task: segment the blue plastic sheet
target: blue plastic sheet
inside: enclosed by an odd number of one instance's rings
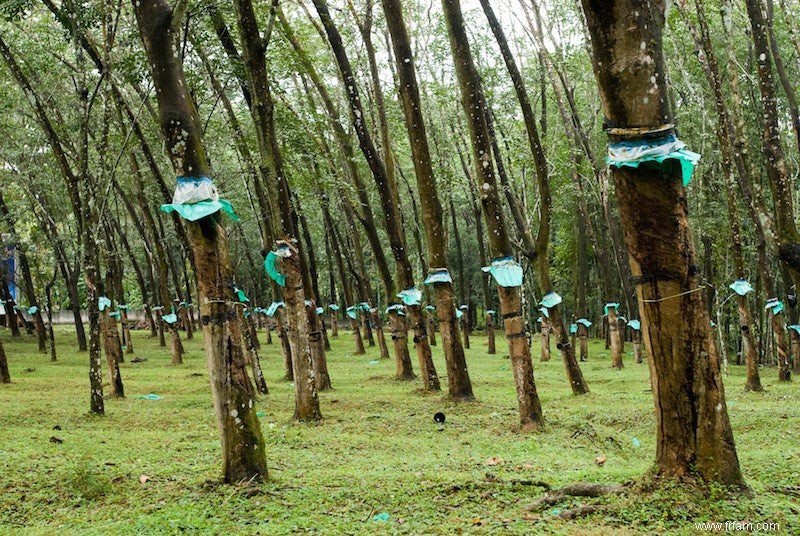
[[[457,309],[456,309],[455,313],[456,319],[458,319],[462,318],[464,313],[461,310]]]
[[[790,330],[794,330],[799,336],[800,334],[800,325],[796,325],[790,325],[786,327]]]
[[[174,312],[170,314],[162,316],[162,320],[168,324],[173,324],[177,322],[177,316]]]
[[[492,260],[490,266],[486,267],[482,267],[482,271],[490,273],[498,284],[503,287],[517,287],[522,285],[523,277],[523,271],[521,265],[515,261],[513,257],[509,256]]]
[[[554,307],[562,302],[562,297],[554,291],[551,291],[543,297],[540,303],[543,307],[550,308]]]
[[[28,310],[28,314],[33,315],[37,313],[38,311],[39,310],[37,306],[31,306]]]
[[[771,298],[766,302],[765,309],[771,310],[772,314],[775,315],[779,314],[783,310],[784,306],[783,302],[775,298]]]
[[[620,305],[620,303],[612,302],[608,302],[604,307],[604,314],[607,315],[610,308],[618,309]]]
[[[578,327],[578,325],[576,324],[570,324],[569,331],[570,334],[574,334],[577,333]]]
[[[324,308],[322,307],[316,307],[316,314],[319,315],[323,314],[324,312]]]
[[[397,297],[400,298],[405,305],[419,305],[421,301],[422,296],[422,292],[414,287],[410,288],[402,291],[397,294]]]
[[[426,311],[432,312],[436,310],[436,307],[432,305],[428,305],[425,307]]]
[[[488,309],[490,310],[486,310],[485,313],[487,315],[493,315],[497,312],[494,310]]]
[[[101,296],[98,300],[98,307],[99,311],[103,311],[107,308],[111,306],[111,300],[105,296]]]
[[[630,320],[627,324],[631,329],[638,331],[641,329],[641,324],[639,320],[633,319],[634,320]]]
[[[589,328],[592,326],[592,322],[587,319],[583,318],[576,320],[576,323],[581,324],[588,329]]]
[[[114,318],[118,320],[120,317],[120,313],[119,311],[109,312],[109,316]]]
[[[738,295],[743,296],[754,290],[747,280],[740,279],[735,281],[728,287],[731,289]]]
[[[404,309],[405,309],[404,305],[400,304],[393,304],[386,308],[385,312],[386,314],[395,313],[402,316],[405,316]]]
[[[278,271],[276,265],[277,259],[279,258],[276,252],[271,251],[265,256],[264,267],[270,278],[274,280],[280,287],[285,287],[285,276]]]
[[[424,281],[424,285],[428,285],[436,283],[452,283],[452,279],[447,269],[439,269],[431,272]]]
[[[337,311],[339,310],[339,306],[336,304],[329,304],[329,309],[333,311]]]
[[[265,314],[270,317],[273,317],[277,311],[279,307],[284,307],[285,303],[282,301],[278,302],[272,302],[268,308],[266,309]]]
[[[351,306],[347,307],[346,312],[347,316],[354,320],[358,319],[357,318],[357,307],[355,306]]]
[[[206,200],[195,203],[187,204],[176,203],[162,204],[159,209],[166,213],[176,212],[183,218],[189,221],[196,221],[221,211],[227,213],[234,222],[240,221],[232,206],[228,201],[220,199],[215,201],[211,200]]]
[[[547,308],[545,307],[541,307],[539,310],[545,318],[549,318],[549,312]]]
[[[667,160],[677,160],[681,167],[683,186],[689,185],[694,170],[702,155],[688,150],[685,144],[673,134],[659,140],[655,140],[613,143],[609,145],[609,152],[606,160],[609,165],[619,168],[624,167],[638,168],[641,163],[651,162],[661,165]]]

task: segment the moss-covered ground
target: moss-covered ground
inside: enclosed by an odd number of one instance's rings
[[[221,485],[220,451],[200,337],[186,342],[185,364],[171,367],[169,352],[143,332],[134,333],[135,354],[121,364],[127,398],[106,401],[106,416],[89,416],[88,356],[75,351],[74,335],[64,326],[58,329],[58,362],[37,353],[33,337],[12,338],[0,330],[14,383],[0,386],[0,534],[483,534],[701,534],[696,522],[776,523],[780,534],[800,534],[800,385],[777,383],[775,369],[761,369],[765,393],[743,393],[744,367],[731,366],[724,382],[740,460],[752,496],[667,483],[647,484],[654,457],[654,421],[647,365],[636,365],[628,354],[623,371],[610,369],[610,357],[600,341],[592,341],[590,361],[581,364],[591,395],[572,396],[557,351],[549,363],[538,362],[538,342],[533,345],[536,379],[547,423],[544,433],[519,434],[515,394],[504,342],[498,338],[498,355],[486,355],[486,338],[474,335],[467,359],[477,401],[453,404],[442,394],[422,395],[419,382],[393,381],[394,362],[379,360],[376,347],[365,356],[352,355],[352,339],[342,331],[327,358],[334,389],[320,394],[324,421],[314,425],[292,423],[293,395],[291,383],[282,380],[283,366],[278,345],[263,345],[260,354],[271,393],[257,401],[270,471],[268,483],[250,487]],[[557,487],[580,481],[608,483],[637,482],[627,494],[599,499],[582,499],[531,511],[527,508],[544,494],[541,482]],[[607,510],[567,522],[557,516],[562,510],[586,503],[607,504]],[[446,372],[439,346],[433,355],[440,376]],[[434,422],[433,414],[442,411],[447,417],[443,427]],[[151,393],[162,397],[157,400],[137,398]],[[132,364],[135,355],[147,361]]]

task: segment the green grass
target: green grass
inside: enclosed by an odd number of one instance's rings
[[[740,460],[753,497],[729,496],[722,490],[699,491],[674,484],[601,499],[612,507],[607,512],[572,521],[557,520],[553,514],[580,501],[532,512],[524,509],[544,493],[529,481],[546,481],[555,487],[578,481],[613,483],[645,480],[654,458],[654,419],[646,365],[636,365],[630,355],[622,372],[610,369],[610,357],[599,341],[592,341],[590,361],[581,365],[592,394],[572,396],[558,354],[548,363],[538,363],[538,343],[534,342],[535,374],[548,426],[543,433],[518,434],[516,400],[504,343],[498,339],[498,355],[485,355],[486,339],[473,335],[467,358],[477,402],[454,404],[439,394],[421,395],[419,382],[393,381],[394,362],[367,364],[379,355],[372,347],[366,356],[353,356],[351,337],[343,331],[328,357],[334,390],[320,394],[324,421],[317,425],[292,423],[293,391],[283,375],[279,346],[262,346],[261,359],[271,392],[257,402],[266,444],[271,481],[252,488],[220,485],[221,461],[201,340],[186,341],[185,365],[171,367],[169,352],[140,332],[134,333],[136,354],[148,361],[121,365],[127,399],[106,401],[106,417],[89,417],[88,355],[75,352],[73,335],[61,327],[57,364],[36,352],[33,338],[14,339],[1,331],[14,383],[0,386],[0,534],[292,534],[696,534],[695,521],[778,522],[784,535],[800,532],[800,509],[797,505],[800,458],[798,385],[777,383],[775,369],[762,369],[766,393],[743,394],[743,367],[732,367],[725,383]],[[439,346],[433,352],[439,374],[446,373]],[[437,410],[448,416],[444,428],[432,422]],[[150,393],[163,397],[155,401],[135,398]],[[593,461],[601,453],[608,459],[601,468]],[[49,442],[52,435],[64,439],[62,444]],[[387,521],[372,519],[385,511]]]

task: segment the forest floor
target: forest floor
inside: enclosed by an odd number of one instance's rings
[[[185,364],[171,367],[169,352],[143,332],[134,333],[135,352],[121,365],[127,399],[106,400],[104,417],[89,416],[88,356],[74,351],[74,335],[60,327],[58,363],[36,352],[33,338],[11,339],[8,332],[1,332],[14,383],[0,386],[0,534],[365,534],[696,534],[722,531],[699,527],[698,523],[774,523],[761,533],[800,534],[800,385],[777,383],[775,369],[761,369],[765,393],[743,393],[744,367],[732,366],[725,379],[728,404],[743,472],[753,496],[730,495],[723,489],[699,490],[674,484],[651,487],[645,483],[654,459],[654,415],[646,363],[638,366],[628,354],[623,371],[611,370],[609,353],[599,341],[592,341],[589,362],[581,364],[591,395],[572,396],[556,349],[548,363],[539,363],[537,341],[533,347],[536,380],[547,423],[544,433],[517,433],[517,410],[512,377],[502,337],[498,337],[498,355],[486,355],[486,339],[475,335],[466,356],[477,402],[455,404],[440,394],[422,395],[419,382],[394,382],[394,362],[378,360],[377,347],[364,356],[352,355],[352,338],[343,331],[327,357],[334,390],[320,394],[324,421],[316,425],[292,423],[293,389],[284,376],[278,345],[262,346],[260,355],[271,393],[258,401],[271,479],[263,485],[246,487],[220,484],[221,461],[201,338],[186,342]],[[598,499],[584,499],[527,510],[545,491],[542,481],[555,488],[579,481],[606,483],[637,482],[632,491]],[[580,504],[606,504],[608,509],[587,517],[564,521],[559,514]],[[446,373],[440,346],[433,349],[438,373]],[[447,415],[444,426],[434,423],[433,415],[440,411]],[[139,398],[150,393],[162,397],[157,400]],[[130,363],[134,356],[148,359],[141,363]]]

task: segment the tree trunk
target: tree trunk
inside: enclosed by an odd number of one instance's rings
[[[11,379],[9,371],[7,359],[2,342],[0,340],[0,384],[6,384],[11,383]]]
[[[719,66],[713,46],[702,0],[696,0],[699,32],[690,22],[689,26],[698,47],[702,52],[699,56],[708,82],[714,94],[714,102],[717,115],[717,137],[722,155],[722,165],[730,230],[731,253],[734,271],[737,279],[746,279],[746,275],[740,223],[736,198],[736,181],[734,177],[734,159],[741,162],[743,155],[734,155],[734,131],[725,93],[723,89]],[[736,295],[741,339],[741,353],[744,357],[747,371],[746,391],[762,391],[758,367],[757,349],[753,339],[751,315],[746,296]],[[744,165],[738,168],[743,171]]]
[[[694,250],[689,232],[686,196],[679,163],[668,160],[661,166],[611,169],[619,200],[623,232],[636,285],[645,343],[648,352],[657,422],[656,455],[657,473],[667,477],[680,478],[695,474],[705,480],[732,486],[744,486],[726,407],[719,360],[703,295],[699,292],[700,278],[694,266]],[[663,124],[668,126],[667,134],[673,133],[667,99],[662,40],[665,4],[655,4],[641,0],[582,0],[592,44],[592,61],[612,142],[638,139],[629,133],[659,129]]]
[[[796,375],[800,374],[800,333],[795,329],[789,329],[790,337],[790,341],[791,355],[793,363],[792,373]]]
[[[124,388],[121,376],[119,365],[122,359],[122,350],[118,332],[116,319],[109,314],[108,309],[101,314],[101,331],[103,335],[105,353],[108,366],[109,380],[109,391],[108,396],[112,398],[124,398]]]
[[[496,354],[495,335],[494,315],[488,312],[485,316],[486,327],[487,341],[487,347],[488,345],[487,353],[491,355]]]
[[[611,357],[611,365],[613,368],[620,369],[624,367],[622,355],[622,343],[616,307],[608,307],[607,319]]]
[[[640,365],[643,361],[641,347],[641,332],[638,330],[633,330],[632,334],[635,362]]]
[[[385,339],[382,323],[380,316],[380,312],[376,309],[373,309],[371,315],[376,329],[380,354],[380,359],[388,359],[390,358],[386,344]]]
[[[447,271],[447,250],[442,207],[438,196],[421,105],[410,40],[403,17],[400,0],[383,0],[383,6],[391,39],[398,76],[406,129],[409,137],[428,247],[430,271]],[[441,280],[433,283],[434,291],[448,378],[448,393],[450,398],[458,400],[470,400],[474,397],[456,321],[452,281]],[[428,371],[422,369],[423,379],[431,387],[432,362]],[[413,320],[415,327],[423,325],[417,305]],[[434,345],[435,333],[432,327],[428,330],[429,342]],[[415,338],[425,333],[415,330]],[[417,344],[426,344],[422,339]]]
[[[463,315],[461,319],[462,323],[462,327],[464,346],[465,350],[470,348],[470,335],[471,331],[469,315],[468,309]]]
[[[486,115],[481,97],[480,79],[470,50],[459,0],[443,0],[443,8],[460,89],[462,107],[468,121],[471,138],[477,185],[481,201],[492,254],[496,258],[506,258],[512,255],[512,249],[505,225],[491,158],[491,148],[486,120]],[[536,389],[530,352],[527,341],[519,286],[498,286],[501,312],[503,316],[516,388],[520,417],[520,424],[523,429],[539,429],[543,423],[541,406]]]
[[[56,268],[52,278],[45,286],[45,292],[48,322],[47,325],[48,335],[50,350],[50,362],[57,362],[57,353],[56,349],[52,315],[53,311],[52,296],[52,288],[56,280],[58,267]]]
[[[296,241],[297,230],[293,222],[291,196],[287,178],[284,172],[282,157],[275,130],[273,101],[266,66],[266,41],[261,37],[251,0],[237,0],[235,4],[245,64],[253,99],[251,111],[255,124],[262,166],[267,170],[266,176],[274,177],[269,190],[272,197],[272,206],[278,209],[272,213],[275,236],[285,237],[275,242],[289,254],[281,263],[285,273],[286,285],[283,289],[283,299],[289,327],[289,337],[295,392],[295,420],[321,420],[317,388],[317,381],[310,338],[316,326],[310,325],[305,303],[306,293],[301,254]]]
[[[541,353],[540,360],[542,362],[546,362],[550,360],[550,333],[549,322],[546,317],[542,316],[540,326],[541,327],[540,332]]]
[[[578,323],[578,330],[577,334],[580,341],[580,361],[588,361],[588,328],[582,324]]]
[[[268,394],[269,392],[262,370],[252,331],[249,325],[248,319],[244,317],[242,307],[237,307],[237,316],[241,326],[240,329],[242,336],[241,342],[244,353],[246,365],[250,365],[254,382],[258,391],[263,394]]]
[[[426,327],[428,334],[429,339],[429,343],[432,347],[437,345],[436,336],[436,329],[434,319],[434,315],[432,311],[426,311]]]
[[[264,452],[264,444],[254,406],[253,394],[246,372],[239,329],[230,288],[233,276],[227,237],[217,214],[186,225],[195,263],[207,360],[214,404],[222,444],[225,481],[231,483],[267,478],[267,471]],[[188,92],[181,65],[175,57],[172,10],[164,0],[141,0],[133,4],[139,28],[149,60],[161,114],[161,128],[177,175],[195,177],[208,176],[210,172],[197,114]],[[296,285],[300,282],[294,277],[292,283]]]
[[[549,173],[546,160],[536,125],[536,121],[522,77],[511,52],[502,29],[487,0],[481,0],[481,4],[497,41],[513,84],[521,109],[526,129],[528,143],[533,157],[539,191],[539,227],[535,241],[535,258],[540,289],[544,294],[554,290],[550,275],[549,255],[551,208],[552,203]],[[554,330],[568,380],[574,394],[585,394],[589,392],[576,358],[574,346],[570,344],[568,326],[563,316],[560,304],[555,304],[549,311],[550,326]],[[491,119],[487,116],[486,120],[488,125]],[[483,99],[482,94],[478,93],[478,98]],[[489,131],[491,136],[491,125]]]

